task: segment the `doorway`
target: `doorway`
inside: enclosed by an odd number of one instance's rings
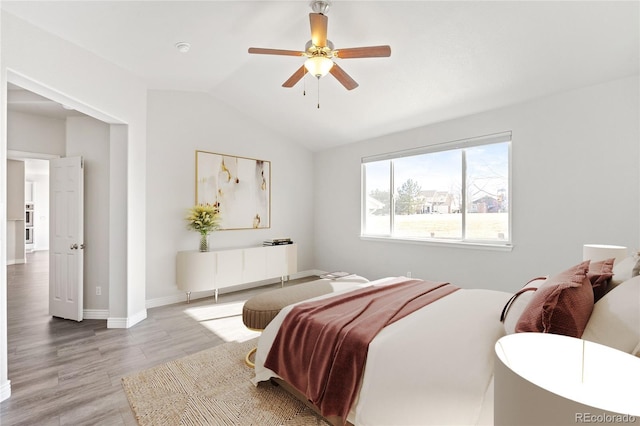
[[[25,226],[24,233],[31,232],[31,239],[25,241],[24,253],[35,252],[49,249],[49,178],[49,159],[62,157],[79,156],[84,158],[86,207],[84,217],[85,228],[84,271],[84,306],[82,318],[107,320],[109,316],[109,249],[110,151],[110,124],[79,112],[16,84],[8,83],[7,108],[7,158],[23,161],[25,180],[24,213],[26,218],[28,206],[34,225],[30,230]]]
[[[99,205],[98,209],[107,219],[95,219],[106,225],[99,230],[109,236],[103,241],[109,248],[101,253],[100,278],[106,283],[102,290],[102,305],[98,308],[86,313],[85,318],[107,319],[106,324],[107,328],[127,328],[145,319],[147,310],[141,308],[144,302],[144,286],[138,286],[133,293],[129,290],[130,275],[144,277],[142,262],[136,262],[133,268],[127,261],[133,251],[128,250],[130,246],[145,245],[129,238],[131,231],[126,225],[133,210],[128,202],[131,183],[131,176],[127,173],[131,148],[129,126],[127,122],[109,115],[101,110],[81,102],[83,98],[92,99],[107,110],[122,110],[123,115],[138,124],[142,122],[137,114],[142,109],[136,106],[130,111],[127,104],[116,102],[114,106],[99,96],[95,92],[81,84],[77,87],[72,84],[73,91],[65,95],[53,88],[56,82],[39,82],[6,67],[6,73],[2,77],[5,114],[5,124],[12,106],[9,105],[9,84],[34,93],[49,102],[57,102],[59,106],[66,105],[87,116],[99,121],[107,128],[109,153],[109,165],[101,170],[110,186],[108,195],[101,194],[103,200],[108,202],[107,206]],[[11,393],[10,381],[7,376],[7,323],[3,321],[0,325],[0,401],[8,398]],[[13,149],[6,141],[14,137],[13,130],[7,127],[2,137],[4,147],[0,153],[5,162],[7,157],[7,150]],[[25,138],[32,142],[29,152],[48,152],[52,147],[34,138]],[[5,296],[0,296],[0,303],[6,306],[7,284],[6,277],[0,281],[0,289]],[[142,126],[137,126],[134,135],[145,134]],[[139,185],[133,184],[134,192],[142,191]],[[76,148],[80,149],[85,144],[79,139]],[[143,143],[135,141],[135,148]],[[6,192],[3,197],[6,207]],[[13,107],[19,107],[18,103],[14,103]]]
[[[25,232],[26,252],[31,253],[37,251],[48,251],[49,245],[49,161],[45,159],[33,158],[27,158],[24,160],[25,166]]]
[[[14,187],[18,188],[13,190],[15,196],[20,196],[19,204],[23,210],[24,216],[19,218],[21,223],[11,224],[15,230],[7,235],[7,245],[11,245],[17,250],[21,249],[23,253],[17,256],[8,251],[7,264],[24,263],[24,254],[39,251],[48,251],[49,247],[49,158],[58,158],[58,156],[51,156],[40,154],[14,151],[10,150],[7,154],[7,161],[20,166],[11,168],[11,173],[7,172],[7,189]],[[17,243],[17,239],[22,240],[23,247]],[[13,219],[8,217],[9,223]],[[19,188],[23,185],[24,191]]]

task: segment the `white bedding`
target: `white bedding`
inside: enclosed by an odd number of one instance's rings
[[[493,424],[493,393],[492,388],[494,349],[495,342],[505,334],[503,324],[499,322],[499,313],[511,294],[497,291],[461,289],[417,311],[382,330],[371,343],[359,396],[347,420],[357,425],[398,425]],[[292,309],[293,304],[283,309],[264,331],[259,341],[256,357],[254,383],[278,376],[263,365],[279,327],[287,313]],[[386,278],[364,284],[357,284],[351,289],[397,282],[397,278]],[[317,298],[331,297],[334,293]]]

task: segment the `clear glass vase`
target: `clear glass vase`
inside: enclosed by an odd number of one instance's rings
[[[209,250],[209,234],[205,233],[201,233],[203,234],[200,234],[200,244],[199,251],[202,252],[208,252]]]

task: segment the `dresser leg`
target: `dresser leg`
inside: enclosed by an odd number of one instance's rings
[[[191,292],[189,291],[186,292],[187,300],[187,304],[191,303],[190,302]]]
[[[218,288],[214,289],[214,298],[216,304],[218,301],[218,289],[216,289]]]

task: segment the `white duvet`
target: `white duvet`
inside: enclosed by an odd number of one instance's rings
[[[493,366],[495,342],[506,333],[499,319],[502,308],[511,295],[505,292],[477,289],[461,289],[419,310],[383,329],[371,342],[358,399],[352,408],[348,420],[356,425],[468,425],[493,423]],[[256,355],[254,384],[278,376],[263,365],[279,327],[293,305],[283,309],[264,331],[260,338]],[[386,278],[364,284],[355,284],[350,290],[371,285],[384,285],[396,283],[398,278]],[[332,297],[333,293],[318,298]]]

